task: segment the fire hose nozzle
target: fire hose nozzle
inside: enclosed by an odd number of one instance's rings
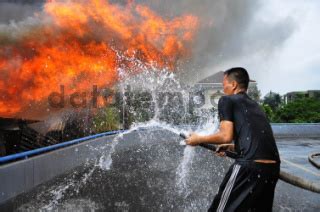
[[[184,133],[181,133],[178,135],[184,139],[187,139],[188,136]]]
[[[209,150],[216,152],[216,146],[212,144],[200,144],[198,145]],[[226,155],[231,158],[235,159],[239,157],[238,156],[236,152],[230,151],[225,151]],[[184,139],[186,139],[189,137],[184,133],[180,133],[179,136]]]

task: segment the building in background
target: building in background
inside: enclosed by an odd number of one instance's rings
[[[289,92],[283,96],[284,102],[286,104],[295,100],[298,98],[304,97],[309,98],[314,98],[320,100],[320,90],[308,90],[306,91],[299,91]]]
[[[195,85],[196,89],[202,93],[204,97],[204,105],[201,107],[204,109],[217,109],[220,97],[224,95],[223,91],[223,87],[222,80],[223,82],[224,72],[220,71],[200,81]],[[255,100],[256,101],[260,101],[260,92],[257,87],[257,83],[253,80],[249,83],[248,92],[249,96]]]

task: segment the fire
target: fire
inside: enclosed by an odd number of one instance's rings
[[[188,58],[191,54],[190,49],[198,24],[198,18],[189,14],[169,19],[164,18],[145,6],[129,1],[127,5],[113,4],[106,0],[94,0],[82,1],[70,0],[61,2],[52,0],[46,2],[42,11],[34,16],[43,21],[39,24],[21,32],[20,36],[13,41],[3,42],[7,39],[0,36],[0,117],[14,117],[30,109],[30,105],[45,103],[49,95],[53,92],[59,91],[61,85],[65,85],[65,95],[69,95],[75,92],[85,92],[90,90],[94,84],[100,88],[113,86],[118,80],[118,69],[126,70],[130,74],[135,74],[143,71],[141,64],[146,68],[154,67],[159,69],[166,68],[174,72],[178,61]]]

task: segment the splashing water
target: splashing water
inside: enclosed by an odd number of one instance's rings
[[[76,193],[79,193],[80,188],[87,183],[90,178],[98,166],[97,167],[97,162],[96,160],[94,166],[90,166],[89,171],[88,171],[81,176],[80,179],[77,179],[77,175],[80,173],[74,172],[72,178],[65,179],[64,183],[57,186],[53,186],[50,188],[38,194],[35,198],[37,200],[36,204],[32,203],[28,203],[20,206],[17,210],[18,211],[26,211],[32,210],[30,211],[37,210],[46,211],[57,210],[57,206],[61,204],[61,202],[70,189],[71,190]],[[92,206],[97,207],[94,203]],[[85,166],[89,166],[88,162]],[[49,198],[45,198],[49,196],[51,197]],[[65,205],[64,201],[62,205]]]
[[[153,109],[154,113],[152,119],[145,121],[141,121],[133,122],[129,130],[116,136],[112,142],[110,151],[107,153],[102,155],[99,160],[99,167],[104,170],[110,170],[112,163],[112,154],[116,151],[116,147],[119,142],[119,138],[122,138],[124,134],[128,134],[134,131],[138,131],[140,129],[146,129],[150,132],[154,129],[164,129],[178,135],[182,132],[187,133],[193,131],[201,135],[207,135],[217,131],[219,124],[218,117],[216,113],[212,115],[205,114],[203,117],[210,117],[201,121],[202,124],[195,127],[190,125],[186,126],[169,123],[163,118],[163,111],[167,106],[171,107],[169,111],[173,113],[177,112],[177,111],[185,117],[188,110],[188,102],[190,99],[188,95],[188,90],[183,88],[174,73],[170,73],[163,70],[159,72],[151,71],[146,71],[138,75],[133,78],[126,75],[126,71],[122,73],[122,82],[120,85],[123,94],[126,87],[130,86],[131,89],[142,91],[147,91],[151,93],[153,104],[155,108]],[[190,189],[188,192],[188,178],[189,172],[195,152],[195,147],[186,146],[184,149],[182,158],[176,172],[176,185],[180,194],[189,195]],[[157,96],[161,92],[179,92],[183,98],[183,109],[170,104],[168,97],[164,98],[163,102],[159,102],[161,98]],[[136,115],[137,113],[131,109],[131,112]],[[125,100],[123,104],[127,104]],[[182,140],[179,141],[183,144]]]
[[[108,153],[104,154],[100,157],[98,165],[102,170],[106,170],[106,171],[111,169],[112,161],[112,154],[116,151],[116,147],[119,142],[120,138],[124,138],[122,137],[126,134],[128,134],[136,130],[138,128],[133,128],[125,132],[123,132],[119,134],[115,137],[111,143],[111,147]]]
[[[178,188],[179,193],[182,194],[182,192],[185,196],[189,195],[191,191],[188,187],[188,178],[190,167],[192,167],[192,161],[195,154],[195,150],[194,147],[188,146],[186,146],[183,153],[183,157],[180,163],[176,173],[176,180]],[[194,131],[197,133],[201,135],[208,135],[213,133],[217,131],[219,125],[218,116],[216,113],[215,116],[211,119],[213,120],[208,122],[203,126],[198,126],[198,128]],[[183,142],[179,143],[183,145]]]
[[[176,186],[177,184],[179,194],[184,194],[185,197],[187,197],[191,191],[188,188],[187,181],[188,177],[189,169],[192,164],[192,160],[194,156],[195,152],[194,148],[190,146],[186,146],[183,153],[183,157],[177,169],[176,174]]]
[[[132,133],[133,131],[137,131],[140,129],[148,129],[151,133],[152,129],[161,128],[169,131],[174,133],[178,135],[182,131],[179,128],[168,124],[167,123],[154,120],[150,120],[150,121],[143,123],[134,123],[129,130],[119,134],[115,137],[111,143],[111,147],[109,151],[101,156],[99,160],[99,167],[104,170],[109,170],[111,169],[112,161],[112,154],[116,151],[116,147],[119,142],[119,141],[124,135]]]
[[[139,114],[130,108],[129,112],[136,115],[134,120],[128,130],[115,136],[110,144],[106,145],[98,149],[90,146],[91,150],[101,154],[93,164],[88,164],[90,168],[81,176],[80,181],[75,178],[67,179],[61,184],[57,186],[53,186],[36,196],[37,200],[46,199],[48,200],[41,204],[39,208],[46,210],[54,210],[64,204],[66,194],[76,193],[88,182],[95,171],[99,170],[104,172],[112,170],[112,155],[117,152],[117,147],[124,135],[129,134],[135,131],[139,134],[142,131],[151,135],[151,131],[162,129],[173,133],[179,136],[180,132],[187,132],[194,131],[203,135],[211,133],[215,131],[218,125],[217,116],[209,118],[206,117],[205,121],[201,121],[202,125],[197,127],[190,125],[184,125],[184,120],[188,118],[189,104],[189,98],[188,90],[183,88],[180,83],[176,78],[175,74],[163,70],[158,72],[152,71],[148,72],[144,72],[131,78],[124,76],[122,83],[118,85],[124,94],[126,86],[130,85],[132,89],[138,89],[151,93],[152,99],[152,105],[155,107],[146,109],[153,112],[151,118],[143,121],[139,121]],[[188,178],[189,172],[195,153],[195,147],[187,146],[183,147],[183,154],[178,164],[176,172],[175,183],[179,193],[186,195],[190,194],[191,190],[188,186]],[[164,92],[178,92],[182,98],[182,104],[171,104],[175,101],[168,95],[163,98],[158,95]],[[142,143],[148,142],[148,139],[139,136]],[[174,123],[175,115],[179,118],[178,124]],[[122,104],[128,104],[124,100]],[[156,166],[162,166],[158,164],[152,164]],[[28,207],[24,205],[20,209]]]

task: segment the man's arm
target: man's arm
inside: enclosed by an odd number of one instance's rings
[[[202,143],[217,144],[229,144],[232,142],[233,138],[233,131],[234,125],[232,121],[226,121],[226,120],[220,122],[220,127],[218,132],[214,134],[205,136],[203,136],[193,133],[187,140],[186,138],[186,143],[193,146],[198,145]]]

